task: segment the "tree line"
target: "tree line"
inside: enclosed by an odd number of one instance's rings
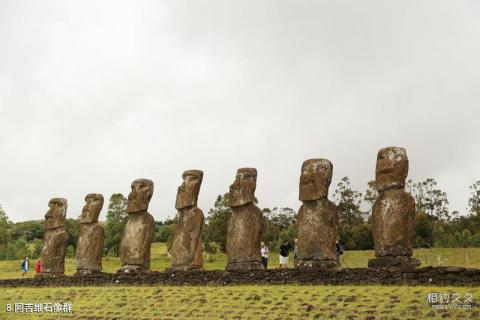
[[[468,187],[470,191],[466,212],[450,211],[447,194],[439,188],[435,180],[430,178],[420,182],[407,181],[406,189],[416,200],[416,220],[414,246],[423,248],[440,247],[480,247],[480,180]],[[374,181],[369,182],[365,193],[354,190],[348,177],[344,177],[338,183],[331,197],[339,211],[339,241],[346,250],[370,250],[374,248],[372,232],[372,219],[371,208],[377,197]],[[0,205],[0,259],[20,259],[27,255],[33,258],[40,256],[43,245],[43,221],[30,221],[15,223],[10,222],[6,213]],[[207,253],[225,252],[226,244],[227,225],[231,210],[228,204],[228,193],[218,196],[213,207],[207,212],[201,240]],[[262,208],[265,221],[263,239],[273,251],[278,250],[279,244],[285,240],[293,241],[296,236],[296,210],[286,207]],[[110,196],[106,220],[104,224],[106,237],[105,237],[104,255],[118,256],[118,250],[127,216],[126,210],[127,198],[118,192]],[[169,248],[175,223],[175,217],[160,221],[155,221],[155,242],[166,242]],[[65,228],[69,236],[67,253],[67,257],[74,257],[80,226],[78,220],[68,218],[65,223]]]

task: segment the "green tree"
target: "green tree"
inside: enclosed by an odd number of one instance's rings
[[[8,217],[6,213],[3,209],[1,205],[0,206],[0,259],[5,259],[5,255],[7,248],[7,247],[9,240],[9,230],[8,232],[9,224]]]
[[[415,247],[419,247],[428,248],[434,246],[433,229],[433,222],[431,218],[426,214],[422,212],[418,212],[416,215],[415,234],[414,239],[414,243]]]
[[[44,245],[43,241],[39,239],[34,239],[33,242],[34,246],[33,247],[32,255],[31,253],[32,258],[36,258],[40,257],[43,249],[43,245]]]
[[[43,221],[38,221],[35,220],[31,221],[18,222],[11,225],[10,230],[10,236],[11,240],[16,240],[22,238],[28,242],[34,239],[42,239],[44,234]]]
[[[448,207],[449,202],[448,201],[447,194],[441,190],[437,188],[437,183],[433,178],[429,178],[422,182],[414,183],[411,187],[411,191],[412,195],[415,199],[417,212],[422,212],[427,214],[431,216],[434,216],[443,221],[449,221],[452,217],[450,214]]]
[[[177,217],[176,215],[174,219],[167,217],[165,221],[155,221],[155,233],[154,242],[165,242],[167,246],[167,249],[169,252],[173,243],[173,237],[174,229],[177,221]]]
[[[115,193],[110,197],[109,202],[105,228],[105,239],[104,254],[118,256],[120,243],[126,222],[127,216],[126,210],[127,204],[127,199],[120,193]]]
[[[378,196],[378,193],[376,189],[376,185],[374,180],[368,182],[368,187],[365,193],[365,195],[363,199],[365,201],[368,203],[370,207],[372,207]]]
[[[362,193],[352,189],[349,178],[344,176],[338,184],[334,194],[334,202],[336,203],[339,213],[340,224],[348,225],[352,225],[362,223],[364,220],[365,213],[360,209],[362,198]]]
[[[296,223],[297,213],[293,209],[286,207],[281,208],[275,207],[271,210],[267,208],[262,209],[262,214],[264,218],[264,226],[262,240],[268,244],[270,250],[278,250],[281,243],[285,240],[292,242],[297,233],[297,228]]]
[[[16,239],[18,240],[10,241],[8,244],[5,256],[5,259],[10,260],[18,260],[24,258],[22,257],[30,256],[30,251],[28,250],[27,243],[24,239]]]
[[[80,228],[80,224],[78,219],[73,219],[69,218],[65,220],[65,229],[69,237],[67,245],[72,247],[72,250],[75,252],[78,241]]]
[[[203,229],[202,239],[204,244],[205,249],[208,253],[210,248],[215,248],[215,244],[217,244],[222,252],[226,252],[226,241],[228,221],[231,214],[231,210],[228,204],[229,193],[225,193],[223,196],[219,195],[216,200],[214,204],[214,208],[209,210],[208,215],[206,219],[206,223]]]
[[[265,219],[269,221],[280,229],[286,229],[290,226],[296,222],[296,211],[288,207],[281,208],[275,207],[271,210],[267,208],[262,210],[263,215]]]
[[[173,223],[169,224],[165,224],[161,222],[157,223],[156,221],[155,232],[155,236],[154,241],[157,242],[168,242],[169,238],[171,237],[174,225]]]
[[[362,249],[369,249],[373,248],[373,239],[371,235],[371,227],[367,222],[367,213],[361,210],[362,194],[351,187],[349,178],[344,176],[337,185],[337,187],[334,193],[334,202],[336,203],[339,214],[339,224],[340,242],[345,248],[350,250],[359,248],[360,244]],[[369,197],[373,197],[373,194],[369,194]]]
[[[39,221],[29,221],[26,225],[25,238],[28,242],[32,241],[35,239],[42,239],[44,235],[44,232],[43,223]]]
[[[470,196],[468,202],[468,210],[471,215],[475,215],[479,217],[480,217],[480,179],[473,184],[468,188],[471,190]]]
[[[349,239],[350,240],[348,244],[351,249],[362,250],[370,250],[374,248],[374,243],[373,236],[371,228],[371,224],[367,223],[363,223],[355,225],[351,229],[351,235]]]

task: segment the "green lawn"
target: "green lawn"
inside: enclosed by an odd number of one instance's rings
[[[72,303],[73,313],[59,315],[64,319],[164,319],[293,319],[399,319],[403,320],[430,319],[480,319],[478,306],[474,305],[470,310],[459,309],[444,311],[433,311],[431,306],[427,301],[427,295],[431,292],[458,294],[464,299],[466,293],[474,295],[474,303],[478,303],[477,298],[480,293],[480,288],[450,287],[434,288],[430,287],[386,286],[307,286],[293,285],[271,286],[250,286],[199,286],[195,287],[187,286],[174,287],[170,286],[154,287],[86,287],[26,288],[8,289],[0,291],[0,319],[59,319],[55,315],[42,313],[31,314],[19,313],[6,313],[5,308],[6,304],[21,303]]]
[[[5,288],[0,291],[0,319],[346,319],[350,320],[363,319],[371,320],[386,319],[413,320],[418,319],[480,319],[480,311],[478,307],[479,288],[465,287],[389,286],[324,286],[278,285],[274,286],[258,285],[240,286],[182,286],[136,287],[132,286],[25,288]],[[441,249],[415,250],[415,256],[421,260],[423,265],[450,265],[480,268],[480,248],[468,248],[466,249]],[[469,310],[456,309],[445,311],[434,311],[427,301],[427,296],[429,292],[448,293],[457,293],[463,296],[467,293],[474,294],[473,307]],[[6,304],[23,303],[72,303],[73,314],[53,314],[39,313],[31,314],[6,312]],[[343,267],[366,267],[369,258],[374,256],[372,251],[347,251],[341,258]],[[162,243],[155,243],[152,247],[152,256],[151,269],[161,271],[170,266],[170,262],[166,255],[166,246]],[[0,261],[0,279],[20,277],[19,267],[21,261]],[[205,266],[207,270],[224,269],[226,258],[222,253],[211,257],[205,256]],[[118,258],[107,257],[103,259],[104,271],[114,272],[121,266]],[[66,274],[73,274],[75,270],[74,259],[66,259]],[[271,254],[270,268],[278,268],[278,254]]]
[[[441,265],[460,266],[472,268],[480,268],[480,248],[436,248],[432,249],[418,249],[414,251],[414,256],[420,259],[422,266],[426,266],[430,265],[435,266]],[[368,260],[374,256],[373,251],[346,251],[341,258],[342,267],[349,268],[367,267]],[[163,243],[155,243],[152,245],[151,258],[151,270],[158,271],[162,271],[170,266],[170,261],[166,254],[166,245]],[[0,261],[0,279],[7,279],[20,277],[20,269],[21,261]],[[224,269],[226,262],[226,257],[223,253],[210,256],[204,255],[204,266],[206,270],[213,270]],[[111,257],[103,257],[103,271],[110,273],[116,272],[120,267],[120,259]],[[75,260],[72,258],[66,258],[66,275],[72,275],[75,271]],[[278,254],[273,253],[270,255],[269,268],[278,268]],[[35,261],[31,261],[31,268],[28,276],[33,278]],[[293,258],[289,258],[290,267],[293,267]]]

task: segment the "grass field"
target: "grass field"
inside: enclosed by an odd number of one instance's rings
[[[128,287],[122,286],[86,287],[30,288],[5,288],[0,291],[0,320],[5,319],[346,319],[350,320],[363,319],[369,320],[386,319],[412,320],[417,319],[480,319],[479,297],[480,288],[463,287],[391,286],[319,286],[297,285],[257,286],[210,286],[196,287],[188,286]],[[415,250],[414,255],[421,260],[423,266],[430,265],[447,265],[480,268],[480,248],[423,249]],[[426,297],[431,292],[446,293],[450,294],[457,293],[463,297],[467,293],[474,295],[472,309],[433,310]],[[69,314],[25,313],[6,313],[6,305],[17,303],[56,303],[72,303],[73,313]],[[373,251],[348,251],[341,257],[342,267],[366,267],[368,261],[373,255]],[[162,271],[171,265],[166,255],[166,246],[162,243],[155,243],[152,247],[151,270]],[[0,261],[0,279],[19,278],[20,261]],[[204,256],[206,270],[224,269],[226,261],[225,255],[219,254],[210,257]],[[121,266],[118,258],[104,257],[103,262],[104,272],[114,272]],[[66,272],[69,276],[75,272],[74,259],[66,259]],[[278,268],[278,255],[272,253],[269,268]],[[35,272],[29,272],[29,278]]]
[[[437,266],[441,265],[458,266],[473,268],[480,268],[480,248],[436,248],[432,249],[418,249],[414,250],[414,256],[420,260],[423,266]],[[367,267],[368,260],[374,256],[374,251],[346,251],[341,258],[342,268],[350,268]],[[151,258],[151,270],[158,271],[163,271],[170,266],[170,260],[165,254],[167,250],[165,243],[155,243],[152,245]],[[20,271],[21,261],[0,261],[0,279],[16,278],[20,277]],[[226,262],[226,256],[223,254],[217,254],[210,257],[204,255],[204,266],[206,270],[221,270],[225,268]],[[120,268],[121,264],[119,258],[107,257],[103,257],[103,272],[114,273]],[[72,275],[75,271],[75,260],[71,258],[66,258],[66,275]],[[278,254],[273,253],[270,255],[269,268],[278,268]],[[31,269],[27,276],[33,277],[35,261],[31,261]],[[293,258],[290,259],[290,267],[293,267]]]
[[[284,286],[232,286],[218,287],[214,286],[198,287],[185,286],[179,287],[164,286],[160,287],[99,287],[27,288],[9,289],[0,291],[0,319],[190,319],[346,319],[350,320],[359,319],[398,319],[404,320],[429,319],[480,319],[478,305],[466,310],[458,309],[435,311],[427,301],[427,295],[431,292],[458,294],[464,299],[466,293],[479,297],[480,288],[468,288],[446,287],[439,288],[425,287],[355,286],[310,286],[286,285]],[[15,302],[27,303],[70,302],[74,311],[70,314],[50,314],[42,313],[30,314],[5,312],[5,304]]]

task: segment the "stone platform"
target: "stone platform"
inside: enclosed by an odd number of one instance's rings
[[[399,269],[375,268],[361,268],[334,270],[297,269],[275,269],[248,271],[200,271],[178,272],[158,272],[154,271],[144,274],[114,274],[104,273],[81,276],[67,276],[52,278],[45,277],[35,278],[0,280],[0,287],[35,287],[58,286],[98,286],[139,285],[159,286],[164,285],[231,285],[248,284],[271,285],[294,284],[331,285],[423,285],[443,286],[447,285],[460,286],[480,286],[480,269],[469,269],[458,267],[425,267],[409,271],[403,271]]]
[[[390,267],[395,267],[405,271],[410,270],[416,269],[420,265],[420,261],[415,258],[403,256],[399,256],[393,257],[386,256],[384,257],[377,257],[370,259],[368,263],[368,267],[380,268],[385,267],[385,268]]]

